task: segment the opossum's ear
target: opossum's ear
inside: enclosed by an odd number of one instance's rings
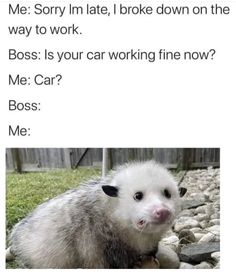
[[[118,188],[113,186],[107,185],[103,185],[102,188],[105,194],[107,194],[109,196],[113,197],[117,197],[118,195]]]
[[[180,187],[179,190],[180,197],[183,197],[187,191],[187,189],[183,187]]]

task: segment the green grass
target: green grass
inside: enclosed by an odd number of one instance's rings
[[[19,174],[15,173],[7,174],[7,178],[6,209],[6,223],[7,235],[11,231],[12,227],[23,218],[30,212],[38,205],[45,201],[62,193],[71,188],[77,187],[82,182],[92,177],[101,175],[100,169],[96,168],[80,168],[76,170],[65,170],[53,171],[41,173],[27,173]]]
[[[23,218],[37,206],[43,202],[48,200],[62,193],[71,188],[77,187],[82,182],[92,177],[97,176],[101,174],[100,170],[95,168],[81,168],[76,170],[64,170],[45,172],[25,173],[21,174],[13,173],[7,174],[7,178],[6,209],[7,233],[11,230],[13,226]]]
[[[79,186],[79,184],[93,177],[100,176],[102,172],[97,168],[80,168],[76,170],[64,170],[36,173],[25,173],[21,174],[13,173],[7,174],[6,178],[7,180],[6,185],[7,189],[6,196],[6,236],[8,236],[14,225],[40,204],[64,192],[69,189]],[[20,268],[16,261],[6,263],[6,268]]]

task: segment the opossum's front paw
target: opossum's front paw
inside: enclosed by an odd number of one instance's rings
[[[151,269],[160,268],[160,264],[158,260],[156,260],[158,259],[152,256],[145,256],[143,257],[142,257],[139,261],[135,263],[134,268],[143,269]]]

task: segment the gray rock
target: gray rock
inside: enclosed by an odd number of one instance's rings
[[[173,236],[166,237],[162,239],[163,244],[167,245],[171,244],[175,244],[179,242],[179,238],[175,235],[171,235]]]
[[[215,201],[214,204],[215,212],[219,212],[220,208],[220,201]]]
[[[216,235],[220,235],[220,226],[218,225],[214,225],[209,227],[208,226],[207,231],[214,233]]]
[[[216,186],[216,184],[212,183],[208,189],[208,191],[212,191],[215,190]]]
[[[193,212],[192,214],[191,210],[187,209],[184,210],[183,209],[179,215],[180,218],[180,216],[183,217],[188,217],[193,216]]]
[[[179,268],[180,264],[180,261],[178,256],[176,252],[173,251],[170,247],[166,246],[161,243],[159,243],[158,249],[157,258],[160,264],[160,268],[165,269],[175,269]]]
[[[209,221],[204,220],[200,222],[200,227],[204,229],[205,228],[207,227],[209,223],[207,222]]]
[[[194,235],[197,243],[198,241],[199,243],[199,240],[206,234],[202,233],[194,233]]]
[[[190,200],[184,200],[182,204],[182,208],[185,209],[189,209],[196,208],[205,204],[204,202],[198,200],[192,199]]]
[[[218,242],[204,242],[202,243],[196,243],[185,246],[181,249],[179,256],[180,260],[184,262],[191,263],[198,263],[211,259],[211,254],[215,252],[220,251],[220,243]]]
[[[190,194],[190,197],[197,201],[204,202],[205,202],[205,197],[204,193],[194,193]]]
[[[163,238],[161,241],[162,244],[166,246],[167,244],[173,251],[177,251],[177,250],[179,243],[179,238],[176,236],[169,236],[171,237]]]
[[[206,206],[204,205],[202,206],[200,206],[195,209],[195,214],[204,213],[206,212]]]
[[[215,252],[211,254],[211,258],[216,262],[218,263],[220,260],[220,252]]]
[[[204,242],[213,242],[218,241],[220,240],[218,235],[216,235],[210,232],[211,233],[208,233],[202,237],[199,241],[199,243]]]
[[[204,195],[205,201],[209,201],[210,197],[210,194],[208,192],[204,192]]]
[[[207,189],[207,184],[200,184],[199,187],[200,190],[203,191]]]
[[[205,208],[205,211],[208,216],[210,216],[215,213],[215,211],[214,207],[212,203],[208,204],[207,204]]]
[[[188,229],[199,226],[199,222],[190,217],[181,217],[177,219],[174,226],[174,230],[177,232],[181,231],[181,230],[186,228],[187,229]]]
[[[215,190],[212,190],[211,194],[214,195],[218,195],[219,194],[219,190],[217,189],[213,189]]]
[[[184,229],[180,231],[179,236],[179,244],[187,244],[196,242],[196,239],[194,233],[188,229]]]
[[[180,262],[180,267],[178,268],[183,269],[193,269],[194,267],[194,266],[188,263],[182,262]]]
[[[218,219],[213,219],[209,221],[209,225],[213,226],[214,225],[220,225],[220,220]]]
[[[214,220],[212,219],[220,219],[220,214],[219,213],[215,213],[211,215],[210,218],[210,219]]]
[[[197,214],[199,215],[195,216],[195,219],[200,222],[204,220],[209,220],[209,216],[206,214]]]
[[[209,263],[204,261],[202,262],[201,263],[194,266],[195,269],[211,269],[214,267]]]
[[[194,233],[204,233],[200,227],[193,227],[195,228],[191,228],[190,231],[192,231]]]
[[[211,194],[209,198],[212,202],[213,201],[219,200],[220,196],[219,198],[219,194]]]

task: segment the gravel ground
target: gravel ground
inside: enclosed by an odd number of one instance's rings
[[[208,169],[202,170],[194,170],[186,172],[184,179],[181,184],[181,186],[186,187],[188,190],[183,199],[183,210],[176,220],[171,231],[168,232],[162,240],[159,247],[159,260],[161,268],[201,269],[205,269],[220,268],[220,169],[214,169],[210,166]]]

